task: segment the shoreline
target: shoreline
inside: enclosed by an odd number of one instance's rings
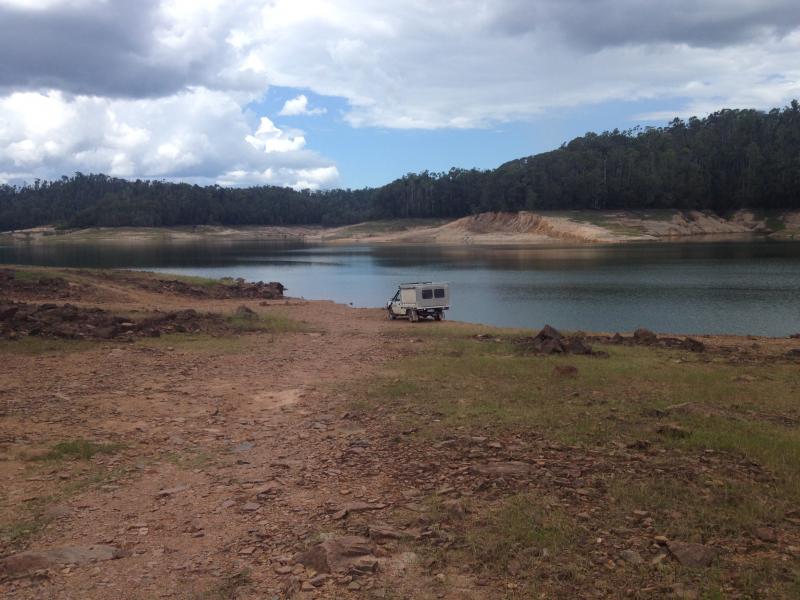
[[[125,596],[133,580],[141,596],[189,597],[292,597],[296,594],[353,600],[369,596],[426,598],[432,589],[444,600],[503,600],[511,589],[557,597],[613,596],[619,589],[688,590],[696,597],[755,591],[762,597],[791,597],[794,580],[764,572],[763,563],[800,565],[800,521],[795,517],[800,475],[796,390],[800,340],[746,336],[714,336],[650,346],[646,332],[622,344],[587,336],[589,355],[570,341],[568,354],[545,354],[532,332],[445,321],[413,324],[385,319],[384,310],[280,297],[278,286],[124,271],[26,268],[17,279],[0,278],[0,293],[16,302],[0,308],[0,339],[10,322],[26,331],[80,333],[83,339],[55,339],[32,335],[0,340],[0,361],[4,498],[0,503],[0,595],[18,598],[77,597],[93,600]]]
[[[643,242],[742,241],[753,239],[800,240],[800,213],[787,212],[759,219],[751,213],[741,210],[729,218],[695,211],[611,211],[594,213],[590,211],[486,213],[454,220],[400,220],[367,222],[332,228],[317,226],[198,226],[139,228],[128,227],[63,230],[47,227],[0,233],[0,240],[35,243],[189,243],[208,241],[223,242],[274,242],[343,245],[351,244],[471,246],[530,246],[620,244]]]
[[[168,271],[146,270],[135,268],[70,267],[10,264],[0,264],[0,277],[4,272],[21,272],[26,282],[30,282],[29,289],[35,289],[39,282],[62,278],[71,286],[78,287],[86,282],[96,283],[99,277],[122,278],[124,287],[138,280],[148,282],[143,289],[157,289],[159,281],[184,287],[185,303],[191,307],[194,297],[205,297],[204,288],[216,285],[262,289],[272,289],[273,283],[268,284],[234,279],[230,277],[218,279],[199,276],[176,274]],[[650,333],[662,338],[697,338],[717,342],[728,342],[742,345],[760,342],[787,342],[790,347],[800,346],[800,331],[779,335],[768,335],[752,333],[732,333],[685,331],[681,332],[657,330]],[[540,328],[550,324],[542,323],[528,327],[508,326],[480,322],[446,319],[442,322],[454,327],[479,331],[490,331],[505,335],[519,335],[535,333]],[[351,303],[325,298],[314,298],[283,296],[268,302],[296,303],[306,305],[336,306],[351,311],[364,311],[385,316],[385,306],[355,306]],[[591,338],[611,338],[616,335],[633,336],[634,330],[597,331],[562,327],[563,331],[571,335],[576,333]],[[79,306],[92,305],[92,299],[87,301],[79,296],[72,297],[68,293],[60,299],[68,303],[72,302]],[[434,321],[423,321],[421,325],[412,325],[404,319],[397,319],[398,324],[407,324],[410,328],[430,325]],[[4,297],[13,301],[18,295],[13,293]],[[163,293],[173,294],[168,284]],[[23,291],[18,298],[27,299]],[[223,294],[222,299],[236,297]],[[44,295],[41,299],[57,300]],[[3,290],[0,286],[0,299],[3,299]],[[105,298],[100,294],[101,303],[105,303]]]

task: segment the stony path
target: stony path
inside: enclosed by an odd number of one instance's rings
[[[3,474],[18,481],[4,495],[3,520],[19,517],[20,502],[42,502],[50,523],[29,545],[34,550],[107,544],[123,551],[124,558],[83,566],[69,565],[47,570],[47,577],[6,581],[0,590],[11,597],[114,598],[188,597],[232,585],[230,577],[246,572],[249,585],[240,592],[245,597],[271,597],[299,586],[312,574],[289,564],[291,557],[331,524],[337,511],[352,502],[387,504],[391,483],[380,470],[342,457],[358,457],[368,445],[363,426],[343,415],[349,400],[336,390],[343,384],[366,376],[394,354],[393,346],[382,333],[387,324],[380,311],[358,311],[333,303],[293,301],[265,307],[250,303],[255,310],[277,312],[307,323],[311,332],[246,335],[247,352],[222,352],[185,345],[150,347],[106,344],[87,351],[61,354],[7,356],[0,367],[4,388],[0,397],[6,412],[2,435],[7,460],[3,462]],[[18,458],[59,441],[80,438],[125,444],[118,454],[42,467]],[[173,308],[182,301],[138,292],[131,300],[143,306]],[[326,582],[324,576],[313,583],[338,586],[344,594],[373,580]],[[213,301],[197,309],[230,310],[242,302]],[[131,291],[115,288],[115,297]]]

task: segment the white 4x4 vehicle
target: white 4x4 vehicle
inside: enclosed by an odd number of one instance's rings
[[[390,319],[405,317],[414,322],[430,317],[441,321],[444,317],[444,311],[449,309],[449,285],[445,283],[417,282],[400,284],[396,294],[387,304]]]

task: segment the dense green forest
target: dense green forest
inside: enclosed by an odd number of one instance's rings
[[[452,169],[448,172],[409,174],[377,189],[302,191],[272,186],[228,188],[156,181],[133,181],[80,173],[54,181],[18,186],[0,185],[0,231],[49,224],[71,227],[108,226],[245,225],[344,224],[373,219],[419,217],[456,217],[487,211],[570,209],[709,209],[723,214],[743,207],[758,209],[800,208],[800,104],[794,100],[788,107],[767,112],[752,110],[722,110],[705,118],[675,119],[667,127],[585,134],[552,151],[509,162],[491,171]]]

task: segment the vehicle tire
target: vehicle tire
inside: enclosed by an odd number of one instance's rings
[[[440,321],[443,319],[443,315],[442,311],[437,311],[434,317],[436,321]]]
[[[411,322],[418,322],[419,320],[419,316],[417,312],[417,311],[412,309],[411,311],[410,309],[410,317],[409,317]]]
[[[396,319],[396,315],[390,310],[388,312],[389,320],[394,320]]]

